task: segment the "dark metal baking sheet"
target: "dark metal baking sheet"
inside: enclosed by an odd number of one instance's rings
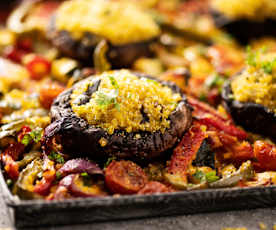
[[[276,202],[276,186],[249,188],[236,188],[196,190],[197,191],[186,191],[166,194],[144,195],[137,195],[116,197],[94,198],[77,199],[61,201],[21,200],[11,194],[1,172],[0,179],[1,193],[8,208],[12,219],[16,227],[30,227],[50,225],[62,225],[86,223],[98,221],[104,221],[147,217],[177,215],[182,214],[191,214],[195,213],[227,210],[244,209],[275,206]]]

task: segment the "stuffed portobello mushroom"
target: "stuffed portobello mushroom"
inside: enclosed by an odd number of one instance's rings
[[[225,85],[222,94],[224,104],[231,114],[236,123],[242,126],[247,130],[270,137],[275,140],[276,138],[276,71],[275,67],[276,61],[276,53],[263,55],[250,53],[248,59],[248,64],[244,70]]]
[[[108,47],[105,55],[114,68],[130,66],[136,58],[143,56],[149,56],[151,52],[149,47],[152,41],[156,39],[160,33],[158,25],[154,21],[151,16],[134,5],[125,1],[121,2],[114,1],[90,0],[71,0],[65,2],[60,6],[52,20],[49,32],[49,36],[55,46],[67,55],[80,59],[92,62],[93,53],[97,46],[103,40],[107,41]]]
[[[211,0],[210,3],[211,12],[214,17],[217,26],[227,30],[230,34],[234,35],[236,39],[245,44],[253,38],[261,37],[267,35],[272,36],[276,35],[274,28],[276,20],[276,4],[274,0],[231,0],[233,1],[225,0]]]
[[[112,71],[105,72],[99,75],[92,76],[78,83],[58,96],[51,108],[51,112],[52,124],[47,127],[45,133],[46,139],[56,136],[62,145],[65,151],[72,154],[83,154],[88,155],[93,158],[113,156],[120,158],[128,158],[146,160],[160,156],[165,151],[173,147],[179,139],[190,126],[192,119],[190,106],[187,104],[185,96],[177,86],[172,83],[164,82],[159,82],[150,77],[125,70]]]

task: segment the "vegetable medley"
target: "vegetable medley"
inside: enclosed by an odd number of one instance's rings
[[[170,1],[162,0],[113,0],[102,5],[99,0],[72,0],[64,1],[53,0],[49,1],[22,1],[14,7],[7,19],[3,19],[0,29],[0,157],[3,175],[12,194],[23,199],[35,199],[58,200],[86,197],[115,196],[129,194],[143,194],[166,193],[198,189],[267,186],[276,185],[276,38],[265,36],[258,38],[250,38],[247,45],[240,44],[239,40],[218,25],[210,7],[219,1],[205,0]],[[90,11],[98,13],[91,19]],[[238,17],[244,14],[239,8]],[[118,14],[123,7],[123,17]],[[107,24],[110,31],[102,29]],[[81,16],[72,18],[70,13]],[[131,23],[125,24],[128,17]],[[227,15],[235,15],[234,11]]]

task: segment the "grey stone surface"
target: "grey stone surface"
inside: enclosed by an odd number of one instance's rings
[[[272,229],[274,224],[276,225],[276,208],[269,209],[260,209],[244,211],[236,211],[213,213],[190,215],[171,217],[165,217],[133,220],[129,221],[121,221],[102,223],[98,223],[82,225],[68,226],[34,228],[37,230],[85,230],[91,229],[96,230],[129,230],[127,229],[136,230],[185,230],[220,230],[226,227],[247,227],[248,230],[260,230],[259,223],[262,222],[267,226],[267,230]],[[0,230],[14,229],[8,217],[7,210],[2,200],[0,198]]]

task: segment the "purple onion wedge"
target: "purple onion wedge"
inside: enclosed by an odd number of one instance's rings
[[[105,192],[102,184],[96,183],[90,178],[85,178],[79,174],[72,174],[67,176],[60,181],[59,186],[62,186],[66,188],[70,191],[73,196],[78,197],[91,197],[104,196],[108,194]],[[89,182],[87,185],[87,180],[89,180]]]
[[[57,171],[61,174],[62,178],[63,177],[70,174],[82,173],[85,172],[90,175],[104,175],[104,174],[101,168],[96,164],[87,160],[83,159],[73,159],[68,161]]]

